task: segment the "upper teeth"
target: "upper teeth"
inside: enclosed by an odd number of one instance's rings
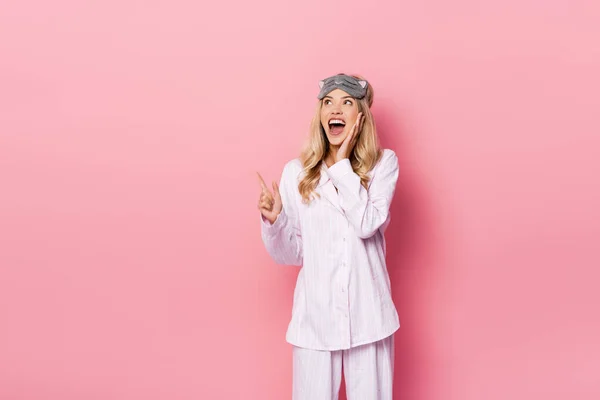
[[[337,119],[333,119],[328,123],[332,124],[336,123],[345,124],[344,121]]]

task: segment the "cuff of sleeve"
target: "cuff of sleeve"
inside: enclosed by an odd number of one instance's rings
[[[353,172],[353,171],[349,158],[344,158],[331,166],[331,167],[327,169],[327,173],[330,178],[335,185],[346,175]]]
[[[286,225],[287,221],[287,216],[283,208],[272,225],[261,213],[259,214],[261,222],[261,226],[264,232],[268,235],[272,236],[276,234],[282,227]]]

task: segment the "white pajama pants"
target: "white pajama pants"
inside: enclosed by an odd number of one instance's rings
[[[341,375],[343,370],[346,387],[347,400],[392,400],[392,393],[394,369],[394,336],[393,334],[381,340],[344,350],[328,351],[313,350],[293,346],[293,393],[292,400],[337,400],[341,383]]]

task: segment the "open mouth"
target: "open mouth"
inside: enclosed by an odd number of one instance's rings
[[[345,122],[341,119],[334,119],[336,118],[329,120],[329,130],[332,135],[338,135],[343,132],[345,126]]]

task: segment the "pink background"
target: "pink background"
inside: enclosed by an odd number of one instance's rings
[[[291,392],[291,346],[284,341],[298,267],[275,266],[264,249],[259,234],[257,169],[269,181],[279,178],[284,162],[297,156],[315,106],[319,79],[340,72],[363,74],[376,88],[374,111],[384,146],[394,149],[400,157],[401,173],[388,236],[389,270],[402,326],[396,335],[396,400],[599,399],[600,393],[599,249],[600,227],[600,123],[597,116],[600,90],[600,6],[594,1],[427,1],[380,4],[370,1],[284,3],[280,2],[108,1],[89,2],[57,0],[4,2],[0,15],[0,399],[287,399]]]

